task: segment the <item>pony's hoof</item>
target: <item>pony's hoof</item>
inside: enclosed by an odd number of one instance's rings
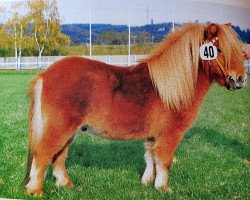
[[[154,182],[154,178],[152,177],[147,179],[143,177],[141,180],[141,183],[145,186],[147,186]]]
[[[141,182],[144,186],[148,186],[153,182],[150,180],[146,181],[142,180]]]
[[[68,182],[65,186],[69,188],[73,188],[74,186],[74,184],[70,181],[68,181]]]
[[[166,192],[171,193],[173,193],[173,191],[169,186],[166,191]]]
[[[43,188],[41,187],[36,186],[38,185],[33,185],[31,181],[26,185],[27,194],[30,195],[39,197],[43,196]]]
[[[42,197],[43,195],[43,190],[41,189],[36,189],[30,190],[32,189],[27,189],[27,194],[33,196],[38,197]]]
[[[156,188],[158,191],[162,192],[166,192],[170,194],[174,192],[173,191],[170,187],[163,187],[165,186]]]
[[[154,182],[155,178],[155,173],[152,168],[149,168],[147,167],[141,179],[141,183],[145,186],[147,186]]]
[[[66,187],[70,188],[74,187],[74,184],[69,180],[61,182],[56,182],[57,187]]]

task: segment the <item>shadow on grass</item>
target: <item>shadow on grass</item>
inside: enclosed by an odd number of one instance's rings
[[[101,169],[125,169],[129,167],[135,168],[138,172],[138,173],[142,174],[144,170],[145,166],[144,159],[144,147],[142,141],[113,141],[103,144],[96,143],[84,138],[80,141],[76,141],[71,147],[69,154],[69,157],[67,161],[67,166],[74,165],[80,165],[84,167],[91,167]],[[183,142],[190,140],[195,136],[199,135],[201,141],[209,144],[219,148],[222,148],[226,151],[230,151],[243,159],[250,159],[250,145],[242,143],[235,139],[231,139],[220,133],[216,130],[196,127],[192,127],[185,136]]]
[[[102,169],[126,169],[127,167],[131,167],[135,168],[138,172],[142,174],[145,166],[144,161],[144,148],[143,141],[112,141],[106,144],[99,144],[94,142],[86,141],[86,143],[83,139],[81,143],[77,142],[73,143],[69,152],[69,157],[67,161],[67,165],[80,165],[86,167],[90,167]]]
[[[243,143],[235,139],[231,138],[229,138],[219,132],[218,131],[218,130],[202,128],[196,127],[194,127],[189,130],[189,131],[185,136],[184,140],[188,140],[195,136],[195,135],[199,135],[201,138],[201,140],[212,145],[216,147],[221,147],[225,149],[226,151],[230,151],[234,153],[243,159],[250,159],[250,145]]]

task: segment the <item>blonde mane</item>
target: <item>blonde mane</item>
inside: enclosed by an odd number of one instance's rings
[[[187,106],[192,100],[194,93],[194,89],[197,78],[200,58],[199,53],[199,46],[203,43],[205,30],[207,26],[202,24],[190,24],[180,28],[179,28],[167,36],[163,42],[146,58],[140,61],[140,63],[146,63],[148,66],[150,77],[157,90],[160,97],[166,106],[173,108],[177,110],[182,106]],[[236,35],[233,30],[226,25],[218,25],[218,30],[219,44],[225,56],[226,66],[230,66],[232,51],[239,51],[239,42]]]
[[[176,30],[172,33],[167,36],[163,42],[161,42],[157,49],[152,52],[146,59],[141,60],[142,63],[147,63],[150,75],[153,82],[155,86],[158,91],[160,97],[167,106],[177,109],[182,105],[187,105],[191,102],[194,91],[194,85],[196,81],[198,72],[199,62],[199,48],[202,43],[204,36],[205,26],[197,24],[191,24]]]

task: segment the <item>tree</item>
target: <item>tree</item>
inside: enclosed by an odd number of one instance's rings
[[[53,55],[59,55],[62,51],[64,45],[69,45],[70,41],[69,37],[61,33],[60,26],[60,18],[59,13],[57,8],[57,4],[56,0],[29,0],[12,4],[12,12],[7,16],[12,16],[8,19],[7,19],[5,24],[1,24],[0,20],[0,42],[0,49],[2,48],[7,49],[5,48],[13,49],[17,58],[21,58],[23,52],[29,55],[37,55],[41,59],[42,54]],[[0,18],[1,16],[2,10],[0,7]]]
[[[0,21],[0,57],[2,56],[6,56],[6,50],[8,46],[6,44],[6,39],[5,41],[6,36],[6,32],[5,32],[3,24],[5,22]],[[0,19],[4,19],[4,16],[3,18],[5,11],[5,9],[4,8],[0,6]]]
[[[104,40],[106,44],[112,45],[127,44],[128,42],[128,33],[126,32],[104,32],[99,35],[97,39],[97,43],[99,43],[99,44],[104,42]]]
[[[44,45],[46,40],[47,33],[47,29],[46,25],[47,25],[44,14],[47,9],[47,5],[45,1],[41,0],[36,0],[38,1],[29,1],[28,0],[27,5],[29,9],[28,20],[30,24],[30,29],[29,27],[30,34],[36,45],[37,45],[39,58],[41,58],[42,53],[44,49]]]
[[[12,10],[10,14],[12,15],[12,18],[9,18],[6,23],[2,26],[2,37],[5,41],[5,43],[9,46],[6,48],[10,48],[14,49],[15,55],[17,62],[16,61],[17,65],[16,68],[19,69],[20,67],[20,62],[22,54],[22,50],[23,40],[27,38],[25,37],[24,36],[24,31],[26,23],[26,19],[24,14],[25,12],[25,7],[23,2],[19,2],[17,3],[13,3],[12,6]]]
[[[64,46],[69,44],[70,40],[68,36],[62,34],[60,28],[60,23],[59,14],[58,12],[56,0],[47,1],[41,0],[29,0],[28,3],[29,13],[28,17],[31,23],[30,32],[33,38],[38,50],[38,55],[40,58],[44,50],[49,54],[55,54],[56,52],[59,53],[60,46]]]
[[[61,33],[61,28],[60,23],[61,23],[57,6],[56,0],[52,0],[50,4],[48,4],[49,7],[47,13],[48,18],[47,21],[47,33],[48,43],[51,47],[50,48],[52,52],[56,52],[60,47],[61,46],[69,45],[70,43],[70,38],[67,36]]]
[[[151,35],[147,32],[143,31],[141,32],[132,32],[131,37],[131,41],[133,41],[133,43],[140,43],[138,44],[150,43],[152,39],[151,40]]]

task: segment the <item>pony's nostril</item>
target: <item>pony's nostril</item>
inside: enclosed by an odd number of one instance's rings
[[[227,80],[231,80],[232,78],[232,76],[228,75],[226,76]]]
[[[241,83],[244,81],[244,77],[243,76],[239,76],[238,78],[238,82]]]

